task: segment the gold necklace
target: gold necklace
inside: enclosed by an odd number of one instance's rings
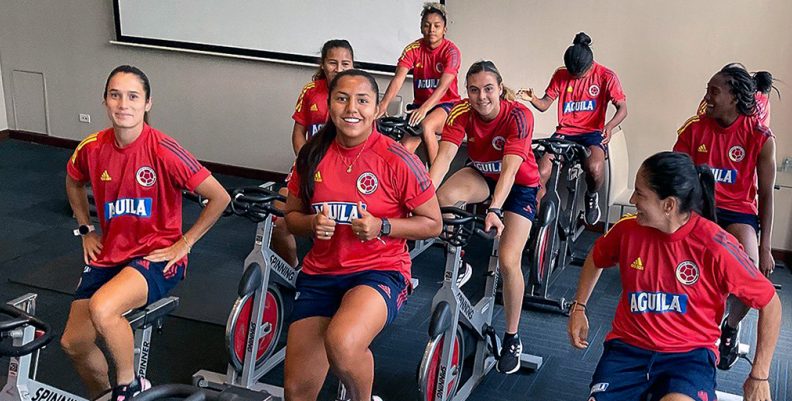
[[[356,157],[352,162],[352,163],[347,165],[345,161],[343,156],[341,156],[341,160],[343,164],[348,166],[347,167],[346,172],[349,173],[352,171],[352,168],[354,164],[358,159],[361,155],[364,150],[368,140],[368,138],[367,138],[362,147],[360,151]],[[338,142],[336,138],[336,145],[339,146]]]

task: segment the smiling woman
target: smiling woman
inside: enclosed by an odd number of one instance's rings
[[[61,342],[93,398],[110,389],[107,360],[95,342],[101,338],[114,362],[118,386],[113,389],[112,401],[127,399],[151,386],[149,382],[136,376],[133,367],[134,350],[132,333],[128,321],[121,315],[126,311],[152,303],[162,298],[186,276],[187,256],[193,246],[212,226],[229,202],[229,195],[202,165],[172,138],[145,124],[145,114],[152,107],[150,83],[146,75],[135,67],[124,65],[112,71],[106,82],[103,98],[112,127],[89,136],[80,143],[67,165],[66,191],[80,228],[76,231],[81,235],[85,263]],[[182,233],[181,193],[184,188],[208,199],[208,204],[189,231]],[[100,238],[91,224],[85,187],[88,182],[92,185],[97,206],[105,210],[98,215],[102,234]]]
[[[638,211],[636,216],[625,216],[597,241],[584,264],[569,319],[568,330],[570,341],[575,348],[588,348],[589,323],[586,314],[586,305],[603,269],[618,265],[622,288],[611,331],[606,338],[604,350],[591,381],[591,400],[601,401],[642,399],[641,395],[650,389],[655,400],[689,400],[716,399],[716,341],[720,335],[719,321],[724,312],[727,295],[733,294],[750,307],[759,309],[757,350],[753,366],[743,387],[746,400],[770,400],[769,370],[781,323],[781,304],[772,283],[751,263],[735,238],[715,223],[714,178],[708,166],[696,166],[688,155],[677,152],[661,152],[645,160],[636,176],[634,193],[630,200]]]
[[[297,298],[294,303],[286,350],[285,371],[285,394],[289,400],[316,400],[330,365],[355,400],[371,400],[374,362],[368,345],[396,316],[411,292],[411,262],[406,246],[406,239],[424,239],[438,236],[441,226],[440,210],[428,175],[417,157],[389,138],[378,133],[374,124],[377,107],[377,83],[369,73],[353,69],[338,73],[329,85],[329,119],[324,127],[303,146],[297,158],[296,172],[289,182],[286,217],[288,228],[295,235],[315,237],[313,247],[305,258],[296,283]]]

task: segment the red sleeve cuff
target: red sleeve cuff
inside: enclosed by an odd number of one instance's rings
[[[81,182],[87,181],[86,180],[83,174],[76,169],[71,162],[68,162],[67,168],[67,172],[70,177],[76,181]]]
[[[461,147],[462,139],[464,138],[461,138],[453,137],[448,135],[444,135],[441,137],[441,141],[446,141],[454,144],[459,147],[460,145]]]
[[[618,102],[624,100],[626,100],[626,95],[623,94],[617,97],[614,97],[611,101],[614,105]]]
[[[595,267],[600,268],[606,268],[614,266],[608,259],[603,257],[596,244],[592,251],[592,260],[594,263]]]
[[[194,192],[195,188],[203,182],[207,178],[212,174],[205,167],[201,167],[203,168],[193,175],[185,184],[185,188],[189,190],[190,192]]]
[[[414,66],[410,64],[405,61],[401,60],[400,60],[397,65],[397,67],[404,67],[408,69],[412,69],[413,67]]]
[[[304,116],[299,112],[295,112],[292,117],[292,119],[296,122],[300,124],[304,127],[307,127]]]
[[[427,189],[420,194],[414,198],[406,202],[406,205],[411,211],[427,202],[435,193],[434,187],[431,185]]]
[[[524,149],[516,149],[518,148],[512,149],[506,148],[504,151],[504,155],[516,155],[522,158],[524,161],[528,159],[528,154],[526,150]]]

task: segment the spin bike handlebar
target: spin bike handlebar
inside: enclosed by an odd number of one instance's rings
[[[376,121],[379,132],[388,136],[397,141],[400,141],[405,135],[414,136],[421,136],[423,133],[423,129],[420,124],[413,126],[409,125],[409,120],[408,116],[401,117],[389,116],[385,116]]]
[[[10,316],[10,319],[0,321],[0,356],[8,356],[17,357],[29,354],[45,346],[52,340],[54,335],[50,326],[36,317],[32,316],[17,308],[7,304],[2,304],[0,307],[0,315]],[[11,335],[11,331],[27,325],[30,325],[37,329],[36,339],[26,344],[19,346],[14,346],[13,341],[8,339]],[[42,331],[44,333],[39,336],[38,331]]]
[[[284,196],[274,191],[256,186],[236,188],[230,193],[231,201],[223,212],[222,217],[233,215],[244,217],[254,222],[259,222],[263,221],[270,215],[274,215],[278,217],[283,217],[285,213],[271,204],[275,201],[280,201],[285,203],[286,200]],[[207,200],[201,196],[187,191],[183,191],[184,198],[198,203],[202,208],[206,206]]]
[[[453,217],[443,217],[444,228],[439,237],[444,241],[454,246],[464,246],[468,243],[471,236],[475,235],[487,240],[493,240],[497,234],[497,230],[492,229],[486,232],[477,225],[484,225],[484,217],[479,215],[475,215],[460,208],[454,207],[441,207],[441,213],[445,215],[449,214]]]
[[[556,156],[560,156],[569,161],[581,162],[590,156],[591,153],[589,149],[577,143],[561,138],[545,138],[543,139],[535,139],[531,142],[539,147],[542,152],[549,153]]]

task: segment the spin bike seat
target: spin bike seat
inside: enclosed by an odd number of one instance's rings
[[[378,131],[397,141],[400,141],[405,135],[414,136],[420,136],[424,133],[421,124],[414,126],[409,125],[409,119],[407,116],[403,117],[394,117],[389,116],[383,117],[377,120]]]
[[[560,138],[545,138],[541,139],[534,139],[532,142],[541,153],[549,153],[556,156],[563,157],[565,161],[577,164],[581,164],[584,160],[590,156],[590,150],[584,146],[568,140]]]
[[[133,331],[146,326],[154,324],[178,308],[180,301],[178,297],[170,296],[162,299],[142,308],[133,309],[125,313],[123,316],[128,320]]]

